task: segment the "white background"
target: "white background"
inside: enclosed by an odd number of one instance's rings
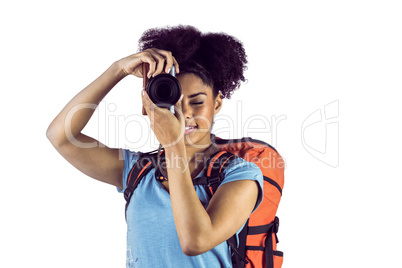
[[[305,267],[402,267],[400,255],[402,236],[400,210],[401,202],[401,114],[400,98],[402,65],[401,8],[398,1],[272,1],[268,2],[222,1],[175,2],[143,1],[80,1],[26,1],[2,2],[0,7],[1,47],[0,51],[1,97],[1,175],[0,267],[125,267],[125,241],[124,198],[114,187],[92,180],[69,165],[54,149],[46,139],[45,132],[52,119],[74,95],[97,77],[115,61],[137,51],[137,42],[142,32],[150,27],[191,23],[202,31],[225,32],[241,39],[248,54],[249,66],[247,73],[248,82],[225,103],[221,115],[230,116],[240,106],[233,132],[235,137],[244,136],[245,120],[257,115],[272,122],[264,130],[246,135],[266,141],[274,145],[286,160],[286,182],[278,214],[281,220],[278,248],[285,253],[284,268]],[[84,132],[114,147],[133,147],[137,132],[150,137],[149,131],[128,120],[127,116],[140,113],[141,107],[139,99],[142,80],[127,76],[107,97]],[[318,115],[327,104],[332,124],[326,125],[324,112],[322,122],[311,125],[304,123]],[[254,122],[260,129],[264,121]],[[284,119],[274,124],[274,117]],[[224,125],[217,123],[216,130]]]

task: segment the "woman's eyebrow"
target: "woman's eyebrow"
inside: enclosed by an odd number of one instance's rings
[[[202,94],[204,95],[208,95],[207,94],[203,92],[199,92],[188,96],[188,98],[192,98]]]

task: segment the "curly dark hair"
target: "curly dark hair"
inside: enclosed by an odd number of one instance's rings
[[[192,73],[198,76],[202,79],[203,83],[213,88],[214,98],[220,91],[224,98],[229,98],[235,89],[239,88],[241,81],[245,81],[242,71],[246,70],[247,58],[245,51],[241,42],[236,38],[224,33],[202,33],[193,26],[186,26],[181,25],[173,27],[153,28],[145,31],[139,41],[139,52],[151,48],[155,48],[167,50],[171,52],[178,62],[180,66],[180,73]]]

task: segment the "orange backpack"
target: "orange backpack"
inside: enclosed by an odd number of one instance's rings
[[[277,250],[279,219],[275,216],[282,195],[282,191],[284,183],[284,161],[277,151],[271,146],[264,142],[250,138],[245,138],[234,140],[228,140],[215,137],[214,141],[220,150],[207,161],[206,165],[205,176],[197,178],[193,180],[193,185],[204,185],[208,194],[211,197],[217,189],[223,180],[223,171],[235,157],[240,157],[249,162],[255,163],[261,170],[264,178],[263,187],[263,199],[259,207],[253,212],[241,231],[238,236],[238,242],[235,235],[229,239],[227,241],[231,251],[233,267],[256,268],[281,268],[283,260],[283,253]],[[139,156],[139,159],[130,172],[127,179],[127,187],[124,193],[126,201],[126,211],[132,195],[132,194],[145,174],[156,166],[158,153],[144,153]]]

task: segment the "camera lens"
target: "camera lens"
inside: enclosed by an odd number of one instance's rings
[[[173,105],[179,100],[181,93],[181,89],[180,84],[176,78],[171,75],[167,74],[160,74],[155,77],[150,79],[147,85],[146,90],[152,101],[159,107],[168,108]]]
[[[157,99],[164,100],[169,99],[171,92],[169,84],[160,84],[156,87],[155,92]]]

